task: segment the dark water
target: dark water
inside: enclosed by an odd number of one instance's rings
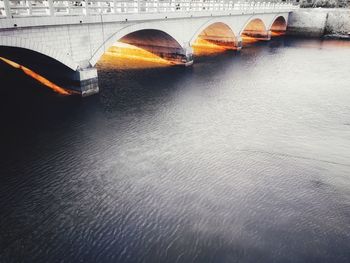
[[[108,60],[100,64],[101,94],[89,98],[61,97],[1,65],[1,84],[0,234],[0,262],[267,262],[350,262],[350,42],[281,39],[242,50],[240,55],[233,53],[198,58],[193,68],[177,68],[119,69]]]

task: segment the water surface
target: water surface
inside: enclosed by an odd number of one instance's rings
[[[198,57],[192,68],[156,67],[139,68],[140,63],[126,60],[117,62],[107,57],[99,64],[101,93],[85,99],[59,96],[1,64],[2,96],[0,106],[1,123],[0,196],[0,262],[234,262],[350,262],[350,42],[281,39],[243,49],[240,54],[229,52],[213,56]]]

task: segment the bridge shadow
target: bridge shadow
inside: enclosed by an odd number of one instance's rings
[[[192,68],[180,66],[168,66],[153,64],[144,67],[140,67],[140,63],[144,65],[144,61],[133,62],[128,67],[122,66],[118,63],[108,65],[101,63],[97,65],[99,77],[99,85],[100,87],[99,100],[105,112],[110,114],[118,112],[134,112],[141,111],[144,106],[155,101],[160,100],[164,103],[167,98],[170,99],[173,94],[186,87],[182,83],[191,76]],[[135,62],[137,65],[135,68]]]
[[[30,77],[0,61],[1,96],[0,109],[0,116],[2,121],[1,130],[1,136],[0,140],[2,147],[2,151],[8,155],[18,156],[17,146],[22,145],[24,149],[26,145],[30,144],[29,141],[34,140],[42,131],[46,130],[52,133],[69,123],[80,116],[82,100],[76,96],[61,96],[48,89]]]

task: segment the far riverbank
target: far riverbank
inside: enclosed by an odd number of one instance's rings
[[[320,38],[318,37],[332,38],[345,39],[350,40],[350,9],[342,9],[312,8],[308,8],[306,9],[301,9],[297,10],[290,14],[287,31],[288,35],[296,36],[309,37],[313,37]]]

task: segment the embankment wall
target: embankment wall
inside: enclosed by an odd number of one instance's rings
[[[350,9],[337,9],[315,8],[308,8],[306,9],[300,9],[295,11],[290,14],[287,31],[288,35],[296,36],[315,37],[320,37],[328,35],[348,37],[350,34]]]

